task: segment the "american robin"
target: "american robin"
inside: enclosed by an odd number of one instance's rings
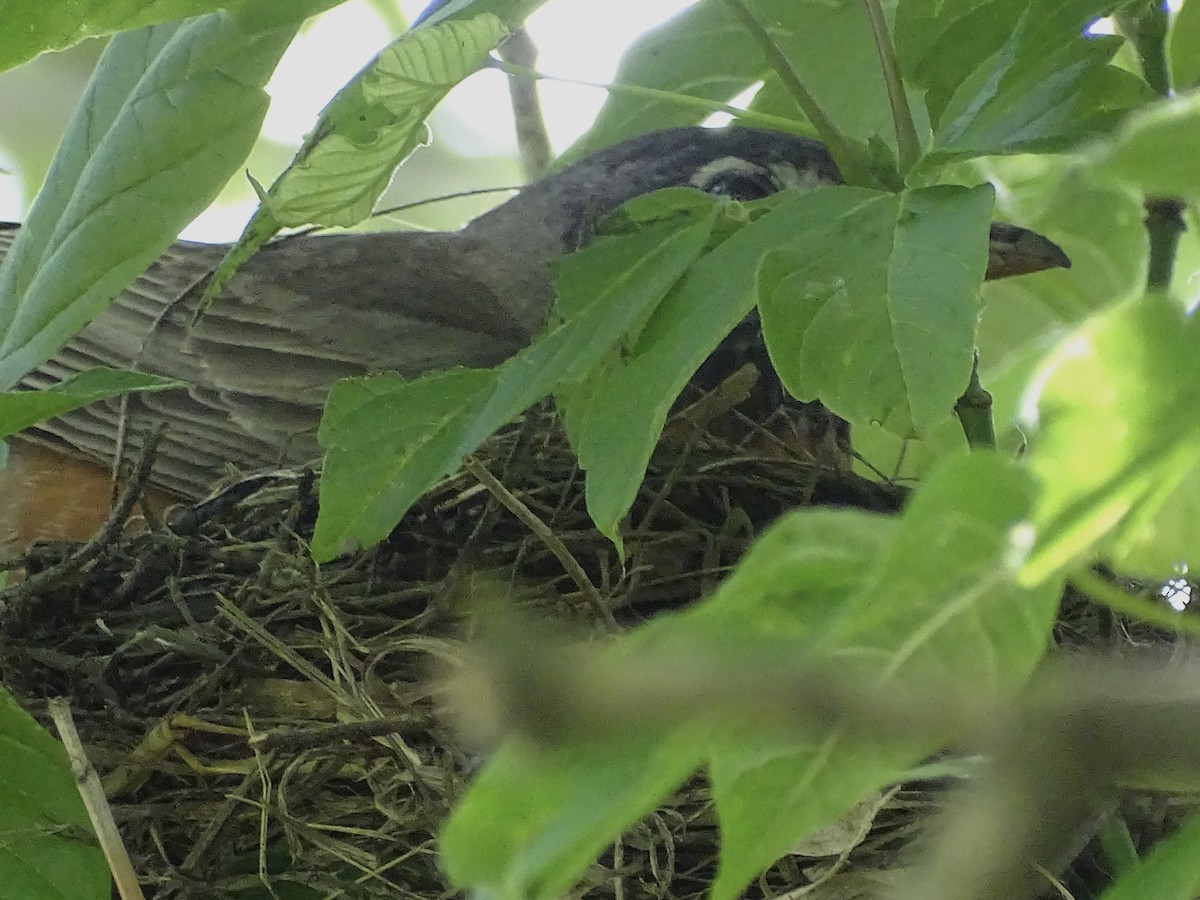
[[[186,381],[188,389],[132,396],[123,411],[118,401],[98,403],[24,432],[13,441],[8,469],[0,478],[0,529],[21,545],[39,537],[86,537],[104,516],[109,471],[123,414],[130,437],[154,422],[165,422],[168,432],[157,450],[153,482],[166,496],[201,497],[230,464],[243,471],[319,459],[315,430],[329,389],[336,380],[379,370],[411,376],[457,365],[490,367],[526,346],[545,321],[553,300],[551,262],[584,242],[591,222],[632,197],[670,186],[691,186],[737,199],[755,199],[790,186],[837,184],[840,177],[824,145],[808,139],[750,128],[710,129],[685,127],[651,133],[600,151],[520,191],[515,197],[454,233],[317,234],[284,238],[268,246],[243,267],[193,327],[189,327],[205,282],[228,247],[179,241],[60,352],[21,382],[26,388],[45,388],[94,365],[129,367]],[[992,232],[989,278],[1069,264],[1060,249],[1045,238],[1015,226],[995,225]],[[11,243],[12,228],[0,234],[0,251]]]

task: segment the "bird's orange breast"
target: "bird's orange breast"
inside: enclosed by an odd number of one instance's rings
[[[112,489],[111,473],[107,467],[70,456],[42,446],[15,441],[10,443],[8,464],[0,474],[0,549],[5,557],[21,553],[34,541],[52,539],[84,541],[93,536],[105,522],[111,505]],[[144,500],[160,511],[174,501],[165,493],[153,490]]]

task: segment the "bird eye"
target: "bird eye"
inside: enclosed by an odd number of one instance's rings
[[[749,171],[733,170],[713,174],[702,187],[707,193],[740,201],[749,201],[763,198],[776,192],[778,187],[766,171]]]

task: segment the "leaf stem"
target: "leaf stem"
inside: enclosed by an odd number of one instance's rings
[[[992,396],[983,388],[978,376],[978,353],[976,352],[973,363],[970,381],[967,389],[955,405],[955,411],[970,447],[974,449],[982,448],[995,449],[997,444],[992,414]]]
[[[891,109],[897,142],[901,175],[906,176],[921,156],[921,147],[907,98],[894,46],[885,16],[879,0],[863,0],[874,38]]]
[[[1186,227],[1183,217],[1185,203],[1177,198],[1160,198],[1150,197],[1145,200],[1146,217],[1144,221],[1148,236],[1149,248],[1149,262],[1146,285],[1149,290],[1165,291],[1170,288],[1179,240]]]
[[[850,184],[869,187],[879,187],[879,181],[870,171],[844,136],[804,85],[797,71],[774,39],[743,0],[724,0],[727,7],[760,46],[773,70],[807,117],[828,149],[844,179]]]
[[[1166,47],[1169,14],[1162,0],[1143,0],[1141,7],[1136,13],[1124,12],[1117,13],[1116,20],[1120,30],[1134,46],[1138,55],[1145,80],[1155,92],[1164,97],[1171,94],[1170,75]]]

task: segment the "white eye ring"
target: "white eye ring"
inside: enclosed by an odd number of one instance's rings
[[[713,194],[739,200],[755,200],[779,191],[780,185],[769,170],[734,156],[728,156],[710,162],[698,169],[689,180],[690,185]]]

